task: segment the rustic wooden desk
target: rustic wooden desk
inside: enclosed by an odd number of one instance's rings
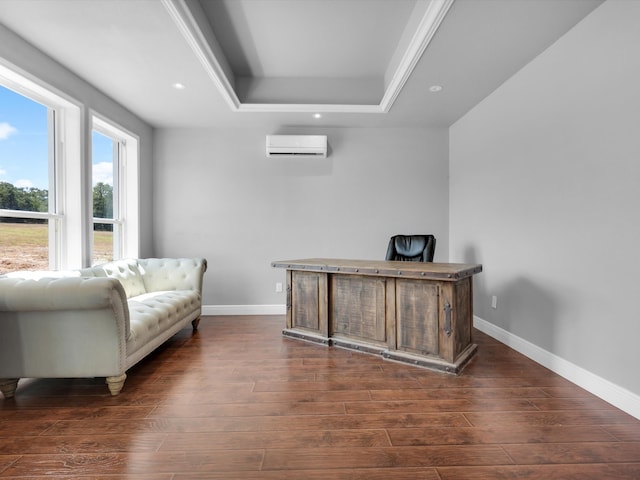
[[[272,262],[272,266],[287,269],[287,305],[284,335],[327,345],[333,345],[381,355],[385,358],[455,374],[459,373],[478,348],[472,341],[473,304],[472,299],[472,276],[482,271],[482,265],[463,264],[352,260],[313,258]]]

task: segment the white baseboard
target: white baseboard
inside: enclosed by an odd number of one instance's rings
[[[519,352],[577,385],[636,418],[640,419],[640,396],[586,370],[513,334],[474,315],[474,327]]]
[[[284,315],[286,312],[286,305],[204,305],[202,308],[202,315]]]

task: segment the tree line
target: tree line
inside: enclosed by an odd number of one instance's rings
[[[28,187],[19,188],[8,182],[0,182],[0,208],[14,210],[27,211],[44,212],[48,212],[48,190]]]
[[[37,212],[47,212],[49,199],[48,190],[31,187],[19,187],[7,182],[0,182],[0,209]],[[97,218],[113,218],[113,186],[100,182],[93,187],[93,216]],[[21,219],[5,217],[0,219],[0,222],[25,223],[44,223],[44,220],[34,219]],[[112,225],[100,224],[96,224],[93,229],[112,231]]]

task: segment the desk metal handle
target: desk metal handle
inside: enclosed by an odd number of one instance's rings
[[[286,311],[288,312],[291,308],[291,286],[289,285],[287,285],[286,294]]]
[[[451,305],[447,302],[444,307],[445,316],[444,327],[444,331],[448,337],[449,336],[450,336],[452,332],[451,325]]]

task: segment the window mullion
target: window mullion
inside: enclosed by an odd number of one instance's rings
[[[48,201],[48,211],[49,215],[58,215],[62,210],[59,205],[59,197],[58,193],[59,187],[59,179],[58,170],[60,167],[58,159],[60,150],[61,152],[63,148],[58,149],[58,134],[57,129],[58,125],[56,111],[54,108],[48,107],[47,111],[48,131],[48,150],[49,178]],[[61,252],[61,239],[60,218],[51,218],[48,223],[49,261],[49,269],[56,270],[60,268]]]

